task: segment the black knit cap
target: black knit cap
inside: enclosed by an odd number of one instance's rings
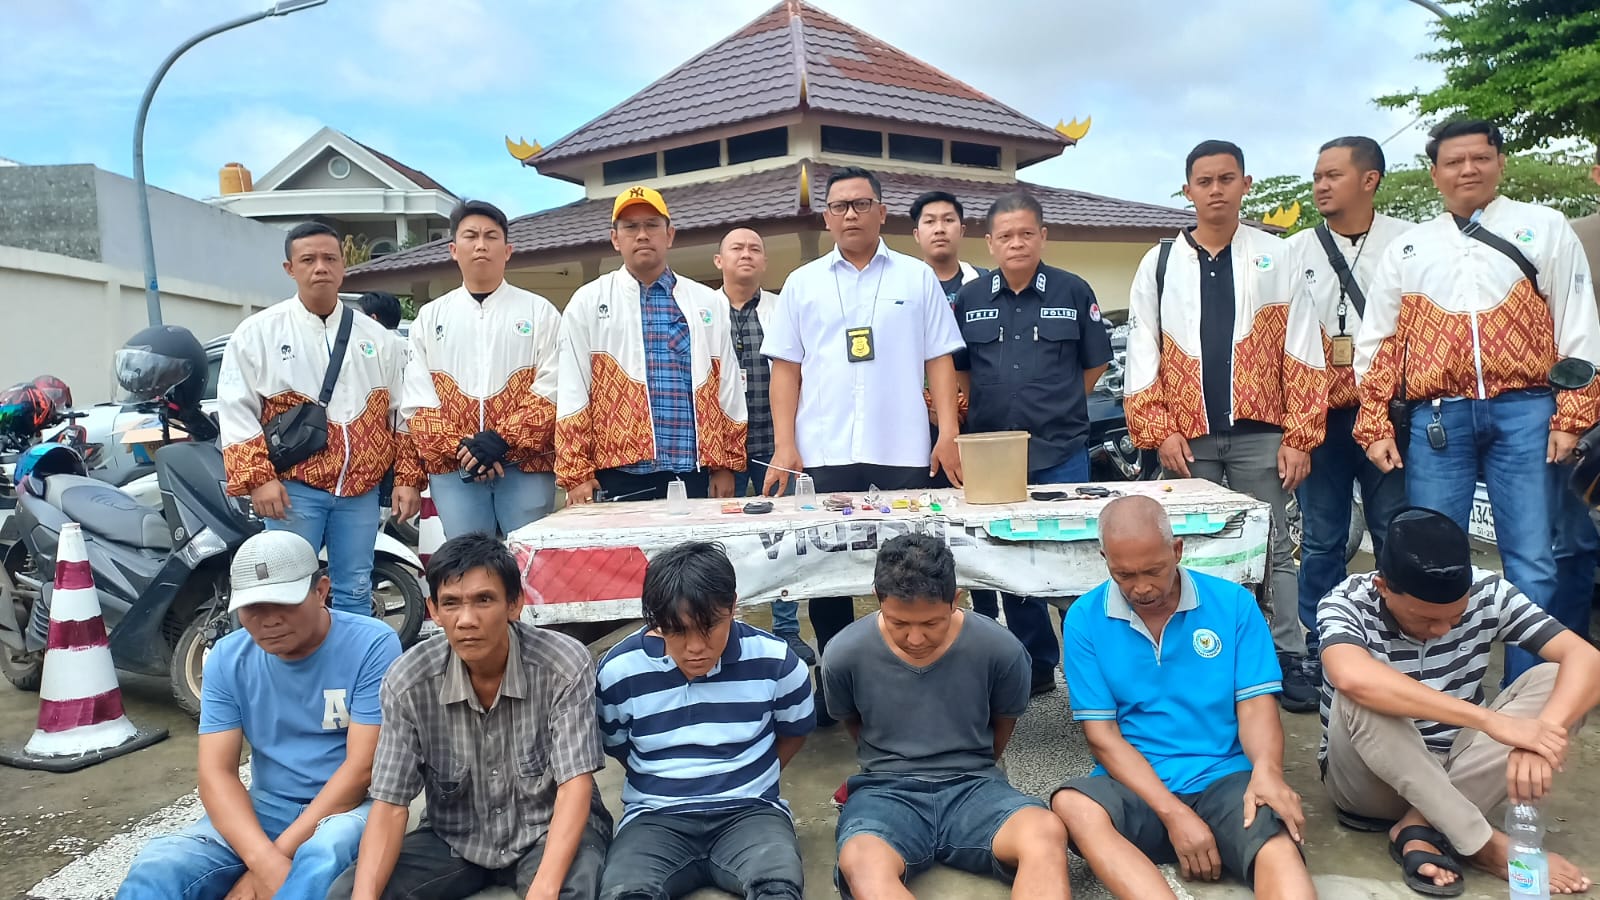
[[[1378,563],[1378,570],[1391,590],[1434,604],[1450,604],[1461,600],[1471,587],[1472,577],[1468,536],[1460,526],[1442,513],[1422,507],[1408,507],[1398,511],[1390,521]]]

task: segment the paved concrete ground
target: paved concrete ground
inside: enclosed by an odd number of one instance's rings
[[[174,737],[151,748],[72,775],[58,776],[0,768],[0,838],[6,842],[6,862],[0,869],[0,895],[81,900],[111,896],[133,854],[148,836],[180,827],[200,815],[193,793],[195,740],[192,722],[172,708],[163,681],[125,677],[124,698],[130,714],[140,725],[166,725]],[[1355,834],[1337,828],[1318,781],[1314,756],[1319,734],[1315,715],[1285,716],[1289,781],[1304,795],[1308,816],[1306,852],[1322,897],[1337,900],[1384,900],[1417,896],[1402,886],[1381,836]],[[831,876],[835,814],[828,800],[841,781],[855,769],[853,748],[841,727],[816,733],[784,775],[783,792],[793,807],[807,864],[808,898],[834,898]],[[1036,699],[1019,725],[1005,762],[1012,778],[1022,789],[1042,793],[1065,777],[1088,771],[1089,761],[1081,730],[1069,722],[1064,689]],[[1588,726],[1547,810],[1551,846],[1594,874],[1600,871],[1600,842],[1594,839],[1600,807],[1600,725]],[[912,884],[916,896],[941,900],[990,900],[1009,896],[1001,884],[938,868]],[[23,740],[32,730],[37,698],[0,685],[0,741]],[[1172,877],[1180,897],[1221,900],[1251,896],[1240,884],[1188,885]],[[1507,896],[1505,882],[1469,872],[1467,897],[1482,900]],[[1075,859],[1072,883],[1075,897],[1104,898],[1104,890]],[[606,797],[616,806],[621,774],[614,763],[599,777]],[[763,610],[748,616],[755,625],[768,624]],[[728,896],[705,890],[693,900]],[[484,896],[512,900],[509,891]]]

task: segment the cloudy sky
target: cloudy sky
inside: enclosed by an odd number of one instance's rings
[[[212,39],[182,57],[158,92],[146,131],[147,171],[153,184],[198,198],[216,194],[218,167],[237,160],[261,175],[324,123],[430,174],[458,194],[487,198],[518,215],[577,198],[580,190],[519,167],[504,150],[504,137],[552,142],[763,13],[774,0],[677,0],[627,5],[586,0],[332,0],[322,7],[263,21]],[[1320,142],[1338,134],[1363,133],[1383,139],[1407,126],[1412,115],[1376,109],[1373,96],[1440,81],[1438,67],[1416,57],[1434,46],[1432,14],[1404,0],[1124,0],[1120,2],[973,0],[815,0],[817,6],[1048,124],[1093,115],[1093,130],[1080,146],[1023,172],[1026,180],[1165,204],[1182,180],[1182,157],[1198,140],[1223,136],[1243,145],[1252,175],[1308,171]],[[144,83],[167,52],[205,26],[259,8],[270,0],[62,0],[7,6],[8,59],[0,78],[0,156],[32,164],[89,163],[130,173],[132,122]],[[1393,160],[1420,153],[1423,135],[1413,127],[1385,146]]]

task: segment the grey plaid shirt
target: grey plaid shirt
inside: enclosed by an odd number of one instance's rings
[[[387,673],[381,689],[383,725],[374,759],[369,797],[404,807],[425,789],[428,825],[463,859],[492,870],[508,867],[545,839],[553,812],[557,785],[603,768],[604,760],[594,701],[595,669],[586,647],[568,636],[518,623],[511,625],[510,659],[494,704],[485,712],[472,688],[466,667],[443,637],[429,640],[407,652]],[[610,823],[596,789],[591,801],[592,816]]]
[[[764,333],[758,317],[758,308],[762,299],[760,289],[742,309],[730,308],[731,333],[739,363],[746,376],[746,399],[748,415],[747,458],[752,461],[747,470],[755,477],[765,478],[765,463],[769,463],[775,448],[775,436],[769,397],[770,381],[770,365],[761,352]]]

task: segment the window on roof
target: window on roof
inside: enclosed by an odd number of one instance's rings
[[[729,165],[757,160],[785,156],[788,152],[788,135],[786,126],[760,131],[727,138],[727,157]]]
[[[654,178],[658,176],[656,153],[650,153],[604,162],[603,167],[603,183],[610,184],[641,181]]]
[[[922,163],[941,164],[944,160],[943,141],[939,139],[895,133],[888,133],[889,158],[894,159]]]
[[[719,141],[711,141],[665,150],[663,154],[664,174],[671,175],[714,168],[721,165],[721,146]]]
[[[998,146],[957,141],[952,141],[950,146],[951,164],[996,169],[1001,168],[1001,150]]]
[[[873,131],[837,126],[822,125],[821,130],[822,151],[850,155],[881,158],[883,154],[883,132]]]

